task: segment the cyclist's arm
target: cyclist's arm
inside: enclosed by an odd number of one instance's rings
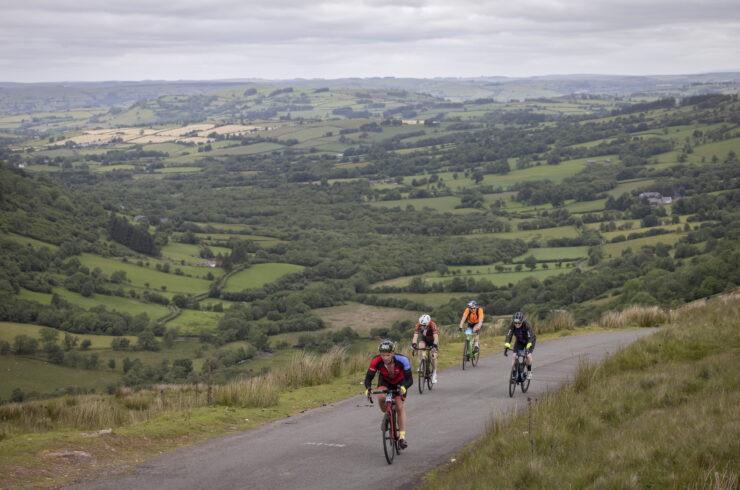
[[[507,344],[510,343],[513,335],[513,331],[512,324],[510,324],[509,327],[505,340],[506,345]]]
[[[476,325],[477,328],[481,329],[483,324],[484,318],[484,313],[482,309],[480,309],[480,316],[478,321]]]
[[[469,309],[466,308],[466,309],[462,316],[459,326],[460,329],[462,329],[465,322],[469,313]]]
[[[364,383],[366,389],[371,389],[371,384],[374,378],[377,371],[376,365],[378,357],[372,360],[368,369]]]
[[[434,340],[434,344],[438,346],[439,346],[439,337],[438,333],[434,333],[433,336]]]
[[[415,332],[413,336],[412,343],[412,344],[416,344],[418,340],[418,332]]]
[[[531,346],[532,350],[535,346],[536,340],[536,335],[532,326],[528,321],[526,327],[528,332],[529,338],[529,343],[531,343]]]
[[[403,378],[402,383],[407,389],[408,390],[413,384],[413,378],[411,369],[409,368],[404,370],[404,380]]]

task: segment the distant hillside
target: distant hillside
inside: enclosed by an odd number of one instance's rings
[[[648,93],[654,96],[671,96],[694,95],[712,92],[737,93],[740,86],[740,72],[690,75],[638,76],[590,75],[565,75],[522,78],[496,77],[464,78],[441,78],[427,79],[384,77],[367,78],[266,80],[252,79],[198,81],[122,81],[100,82],[68,82],[33,84],[0,83],[0,115],[12,115],[36,112],[67,110],[84,107],[126,107],[138,101],[170,95],[199,95],[235,87],[271,86],[276,87],[295,87],[305,89],[331,88],[336,89],[379,89],[402,90],[457,101],[491,98],[501,101],[520,100],[542,97],[555,97],[573,94],[611,95],[626,95],[636,93]]]

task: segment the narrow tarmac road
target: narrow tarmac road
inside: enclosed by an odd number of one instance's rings
[[[458,365],[439,373],[439,382],[432,391],[419,396],[416,381],[406,402],[408,421],[407,437],[410,445],[390,466],[385,461],[381,441],[380,423],[382,415],[376,406],[371,406],[361,395],[240,433],[222,437],[149,460],[137,466],[133,473],[119,478],[85,483],[74,488],[105,489],[205,489],[263,488],[278,489],[332,489],[397,488],[413,481],[420,475],[448,461],[450,456],[484,434],[486,424],[493,417],[509,413],[515,405],[525,406],[527,397],[537,398],[573,379],[580,357],[598,361],[615,352],[621,347],[656,331],[651,329],[599,333],[558,339],[538,344],[534,356],[534,375],[528,394],[522,394],[518,388],[513,398],[508,396],[508,379],[511,357],[504,357],[501,349],[481,359],[477,367],[467,366],[465,372]]]

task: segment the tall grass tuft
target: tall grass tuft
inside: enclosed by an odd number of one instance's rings
[[[620,312],[608,312],[602,315],[599,324],[605,328],[620,328],[629,326],[650,327],[654,327],[670,322],[673,316],[656,306],[650,307],[632,306]]]
[[[549,315],[547,319],[541,322],[537,322],[536,329],[536,333],[555,332],[574,328],[576,324],[572,314],[570,312],[563,310],[558,310]]]

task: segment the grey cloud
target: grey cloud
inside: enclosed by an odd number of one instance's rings
[[[712,0],[700,4],[684,0],[608,0],[604,2],[569,0],[476,1],[469,0],[370,0],[307,2],[300,0],[273,0],[269,2],[189,0],[174,2],[80,0],[69,6],[51,0],[0,1],[4,19],[0,35],[0,78],[26,81],[59,76],[67,65],[70,79],[83,74],[101,79],[120,73],[148,79],[147,70],[156,70],[160,77],[186,78],[202,73],[200,66],[209,66],[210,79],[227,76],[260,76],[265,77],[405,75],[414,76],[522,75],[580,71],[657,70],[676,72],[706,71],[709,67],[736,69],[735,53],[740,37],[740,8],[736,1]],[[126,72],[115,64],[126,63]],[[647,57],[659,57],[662,65]]]

